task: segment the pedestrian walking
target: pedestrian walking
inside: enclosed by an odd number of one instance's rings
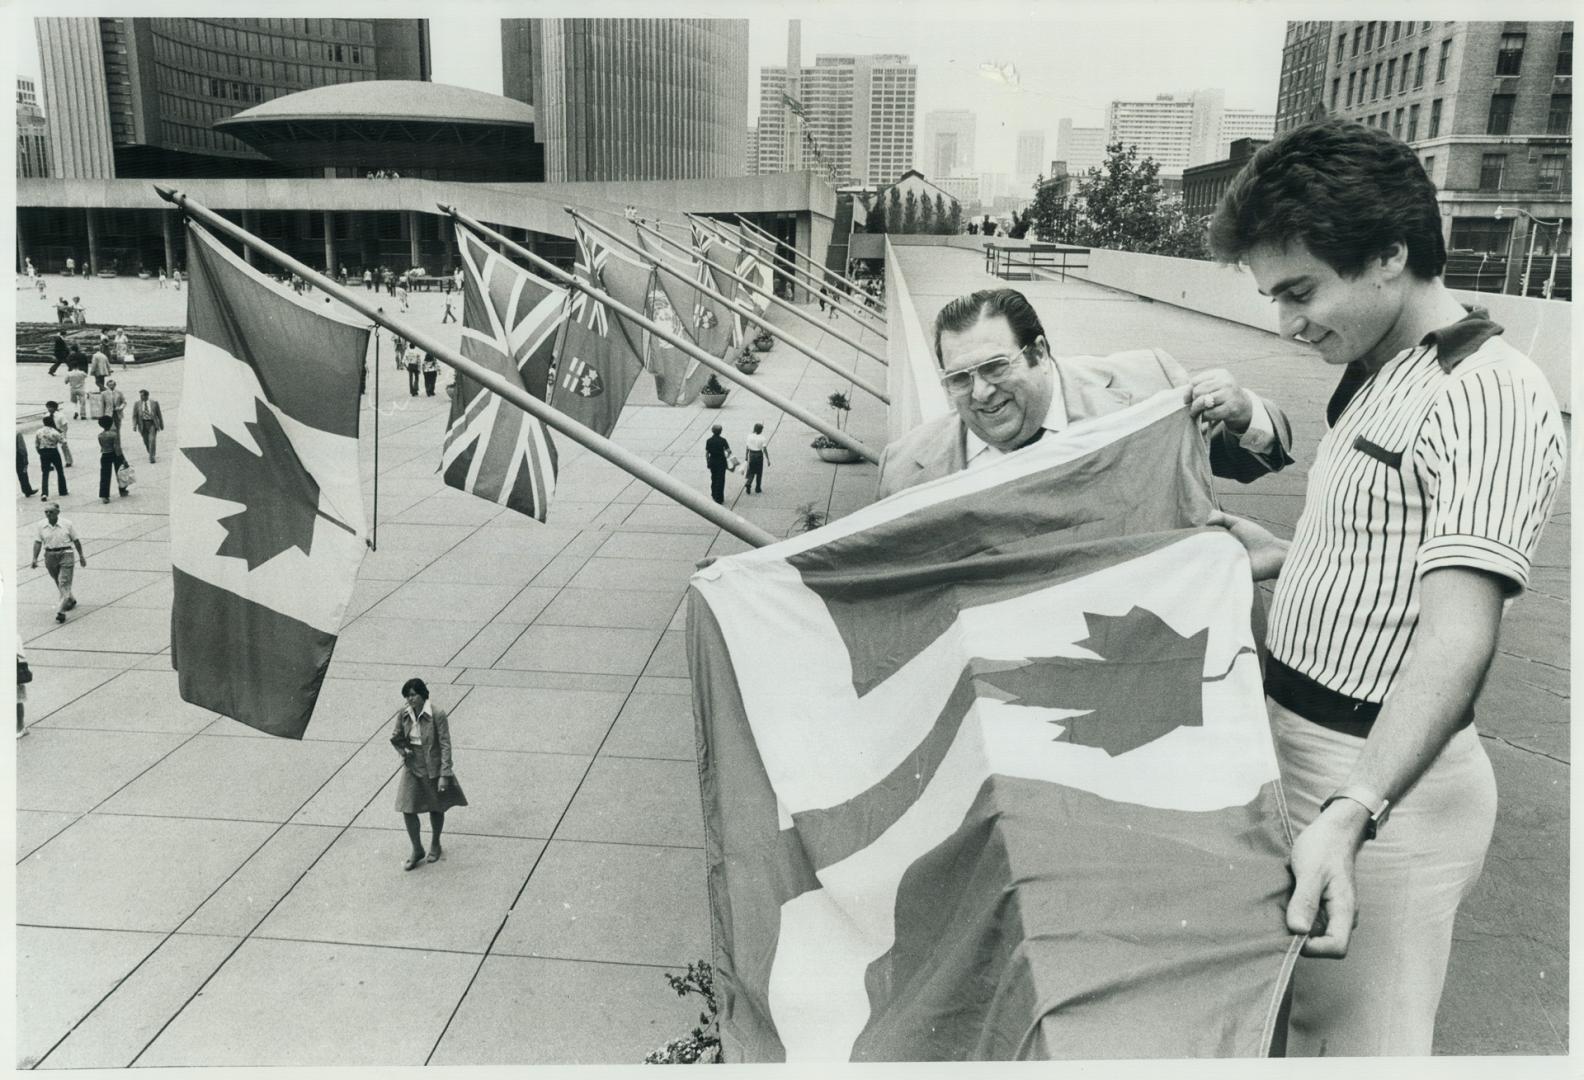
[[[112,345],[112,355],[118,359],[122,365],[124,371],[130,362],[132,351],[127,333],[124,328],[117,328]]]
[[[30,498],[35,494],[30,478],[29,469],[30,465],[29,454],[25,438],[20,430],[16,433],[17,445],[17,456],[16,467],[19,484],[25,497]]]
[[[55,618],[56,623],[65,623],[67,612],[78,606],[72,590],[75,568],[79,565],[86,569],[86,559],[80,539],[74,526],[70,521],[60,517],[60,509],[58,503],[50,502],[45,507],[45,521],[39,524],[35,537],[30,568],[36,569],[41,551],[44,555],[46,570],[56,585],[60,599]]]
[[[74,463],[69,441],[68,424],[66,419],[59,414],[59,403],[51,400],[45,403],[46,415],[51,421],[61,437],[60,450],[64,466],[68,468],[72,467]]]
[[[419,380],[421,364],[424,358],[424,351],[415,345],[409,345],[404,356],[409,382],[410,396],[417,396],[419,391]]]
[[[764,424],[755,422],[753,432],[746,440],[747,460],[745,493],[753,493],[762,494],[762,487],[764,467],[769,463],[768,448],[768,437],[764,435]]]
[[[425,354],[421,366],[425,391],[426,396],[434,397],[439,370],[439,362],[433,355]]]
[[[117,389],[116,379],[107,379],[105,389],[101,394],[102,401],[101,410],[101,415],[111,418],[119,439],[126,403],[125,395]]]
[[[56,427],[53,417],[46,415],[40,428],[35,434],[35,447],[39,458],[41,475],[41,501],[49,501],[49,480],[51,469],[58,479],[58,494],[63,497],[69,494],[66,481],[60,449],[64,438]]]
[[[68,256],[65,260],[65,272],[66,276],[75,276],[76,263],[74,257]]]
[[[16,737],[20,738],[27,734],[25,719],[26,685],[31,682],[33,677],[22,648],[19,644],[16,649],[17,667],[17,730]]]
[[[717,424],[712,426],[712,436],[705,442],[706,465],[711,477],[711,497],[718,504],[724,504],[724,489],[725,475],[728,470],[730,447],[728,442],[722,435],[722,425]]]
[[[411,853],[403,865],[403,870],[411,870],[426,862],[435,863],[443,856],[441,841],[446,810],[469,804],[454,773],[451,739],[446,711],[433,707],[426,684],[420,678],[410,678],[402,685],[401,692],[405,702],[393,719],[390,742],[403,759],[403,768],[397,791],[396,810],[402,814],[411,845]],[[419,814],[428,813],[431,827],[431,846],[426,854],[421,841]]]
[[[65,365],[70,354],[70,349],[62,331],[57,331],[52,342],[52,349],[54,361],[48,370],[47,375],[54,376],[59,368]]]
[[[365,269],[362,276],[363,284],[366,291],[372,288],[372,274],[370,270]]]
[[[159,268],[157,279],[158,288],[162,290],[166,288],[168,276],[166,270],[163,266]]]
[[[163,430],[163,419],[159,401],[151,399],[147,389],[140,389],[138,402],[133,405],[133,427],[141,436],[148,453],[149,463],[155,462],[157,438],[159,431]]]
[[[106,380],[112,371],[110,360],[104,351],[96,349],[90,362],[89,373],[94,378],[97,390],[104,391]]]
[[[65,297],[59,297],[56,305],[57,319],[59,324],[67,324],[71,322],[71,306]]]
[[[85,308],[81,303],[81,298],[75,295],[72,299],[71,312],[71,321],[77,325],[86,325],[86,313]]]
[[[123,455],[119,434],[110,416],[101,416],[98,421],[100,428],[98,439],[100,454],[99,496],[102,503],[109,503],[109,485],[114,473],[120,497],[128,496],[132,476],[131,470]]]
[[[444,323],[457,321],[453,308],[452,302],[448,295],[444,302],[444,312],[441,322]],[[449,279],[447,279],[448,285],[447,291],[449,294]]]
[[[406,312],[409,310],[408,297],[408,291],[405,283],[406,279],[402,278],[395,291],[395,295],[401,307],[401,311]]]
[[[404,370],[405,366],[405,355],[408,345],[405,339],[399,335],[394,335],[393,354],[395,358],[395,365],[398,372]]]
[[[85,414],[84,387],[87,377],[86,371],[79,367],[69,366],[64,379],[68,389],[68,398],[72,404],[73,410],[73,419],[81,418]]]

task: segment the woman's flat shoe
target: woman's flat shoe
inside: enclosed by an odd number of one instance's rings
[[[412,855],[403,864],[403,869],[409,871],[420,865],[424,860],[423,855]]]
[[[439,860],[443,854],[442,849],[437,847],[429,851],[426,860],[429,863],[433,863]]]

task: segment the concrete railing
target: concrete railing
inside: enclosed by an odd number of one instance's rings
[[[885,263],[887,330],[887,392],[889,399],[887,441],[893,441],[921,422],[949,411],[951,407],[938,380],[932,347],[926,328],[920,324],[915,305],[905,280],[890,252],[890,238],[885,236],[887,249]],[[933,237],[939,242],[947,237]]]
[[[1275,311],[1269,299],[1260,295],[1246,270],[1217,263],[1095,248],[1090,251],[1088,270],[1069,271],[1069,276],[1275,333]],[[1463,304],[1488,308],[1492,319],[1505,328],[1504,340],[1531,357],[1547,377],[1562,409],[1571,414],[1571,302],[1457,290],[1453,292]]]

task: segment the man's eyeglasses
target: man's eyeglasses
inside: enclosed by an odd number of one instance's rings
[[[972,392],[975,375],[992,384],[999,384],[1010,378],[1014,370],[1014,363],[1019,360],[1029,347],[1025,346],[1010,355],[993,356],[970,367],[942,373],[940,383],[947,393],[956,396],[966,396]]]

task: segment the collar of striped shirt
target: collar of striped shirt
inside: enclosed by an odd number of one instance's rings
[[[1504,332],[1504,328],[1489,319],[1487,310],[1482,307],[1469,307],[1464,318],[1448,326],[1428,333],[1421,341],[1422,345],[1435,345],[1438,364],[1449,374],[1464,359],[1475,352],[1490,338]]]

